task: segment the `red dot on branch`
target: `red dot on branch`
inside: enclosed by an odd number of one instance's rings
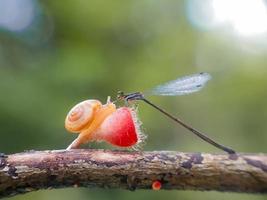
[[[162,186],[161,182],[157,180],[158,181],[154,181],[152,184],[152,189],[155,190],[160,190]]]

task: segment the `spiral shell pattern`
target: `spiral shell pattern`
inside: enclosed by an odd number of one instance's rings
[[[69,112],[65,120],[65,127],[68,131],[76,133],[78,133],[85,129],[90,125],[94,118],[96,112],[100,109],[102,105],[100,101],[96,100],[86,100],[82,102],[81,102],[72,108]]]

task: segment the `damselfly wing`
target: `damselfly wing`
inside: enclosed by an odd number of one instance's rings
[[[211,79],[211,76],[207,73],[197,73],[199,74],[195,74],[176,79],[177,80],[170,81],[161,85],[155,87],[151,90],[146,92],[149,94],[154,95],[173,96],[177,96],[189,94],[201,90],[207,82],[207,81]]]

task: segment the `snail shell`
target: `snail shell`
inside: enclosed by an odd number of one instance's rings
[[[65,128],[69,131],[74,133],[78,133],[85,129],[91,124],[97,111],[101,108],[102,105],[100,101],[96,100],[86,100],[82,102],[81,102],[73,107],[69,112],[65,120]]]

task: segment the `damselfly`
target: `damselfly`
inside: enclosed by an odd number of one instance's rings
[[[120,91],[119,90],[117,99],[124,99],[127,103],[130,101],[141,100],[145,102],[159,111],[168,117],[181,125],[185,128],[189,130],[197,136],[203,140],[220,149],[230,154],[234,154],[236,152],[230,148],[216,142],[212,139],[207,136],[184,122],[153,103],[146,98],[145,99],[145,94],[156,95],[171,96],[175,96],[184,95],[199,91],[203,88],[207,81],[211,79],[211,76],[207,73],[201,73],[185,76],[158,86],[154,88],[146,93],[137,92],[126,94]]]

